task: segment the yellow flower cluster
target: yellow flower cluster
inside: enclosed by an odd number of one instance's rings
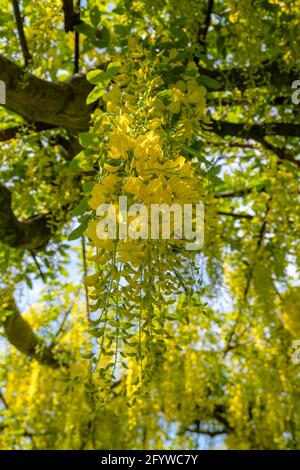
[[[166,232],[159,221],[160,237],[151,240],[151,216],[146,224],[128,213],[128,223],[134,224],[137,231],[145,229],[150,236],[137,238],[121,237],[111,238],[109,233],[100,239],[97,233],[97,228],[100,217],[96,214],[99,206],[106,203],[112,207],[117,215],[117,222],[122,223],[119,200],[120,196],[127,196],[128,205],[141,204],[151,213],[151,204],[179,205],[183,209],[185,204],[197,205],[204,197],[204,182],[197,170],[197,161],[193,162],[186,151],[201,133],[200,122],[204,115],[206,89],[197,82],[195,69],[191,63],[190,70],[174,83],[165,83],[158,71],[162,67],[163,59],[155,56],[136,42],[131,41],[128,56],[122,63],[120,71],[103,97],[106,109],[95,111],[94,126],[91,130],[100,140],[99,149],[99,175],[91,193],[89,205],[96,215],[90,222],[86,234],[98,251],[92,258],[97,267],[97,272],[87,278],[87,284],[92,287],[91,298],[98,301],[90,309],[102,311],[100,317],[106,329],[113,310],[113,324],[116,329],[121,314],[137,322],[139,327],[153,332],[153,321],[159,318],[160,307],[175,290],[182,289],[184,284],[183,277],[186,266],[185,260],[192,261],[194,256],[184,250],[185,240],[175,236],[174,214],[170,212],[169,239],[161,239]],[[174,51],[170,51],[166,59],[174,61]],[[195,221],[194,210],[191,221]]]

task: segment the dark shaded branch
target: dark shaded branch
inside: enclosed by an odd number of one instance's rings
[[[50,138],[50,142],[51,144],[60,146],[62,155],[67,161],[71,161],[81,150],[82,149],[77,138],[70,135],[67,138],[59,134],[56,135]]]
[[[44,344],[43,340],[37,336],[36,336],[28,322],[23,318],[18,309],[12,295],[7,292],[3,291],[1,292],[2,304],[2,308],[6,311],[7,315],[5,319],[1,322],[4,329],[5,335],[9,342],[24,354],[35,359],[42,364],[55,368],[59,367],[61,364],[54,354],[52,350]]]
[[[207,96],[207,104],[210,108],[211,106],[216,108],[220,106],[223,107],[228,107],[241,106],[249,104],[246,94],[240,96],[236,96],[232,93],[232,94],[227,96],[215,95],[212,94]],[[287,96],[278,96],[270,99],[266,105],[270,108],[276,106],[274,107],[286,106],[291,110],[293,105],[291,102],[291,98],[288,94],[288,90],[286,90]],[[228,90],[230,90],[230,86],[228,86]]]
[[[221,215],[227,216],[239,219],[253,219],[253,216],[248,214],[244,214],[231,212],[221,211],[216,212],[220,215]]]
[[[2,392],[0,390],[0,399],[5,409],[8,409],[8,406],[4,396]]]
[[[86,251],[86,246],[84,234],[81,238],[82,253],[83,263],[83,271],[84,277],[83,282],[85,291],[85,295],[86,307],[87,318],[90,319],[89,296],[88,298],[88,288],[86,283],[85,280],[87,276],[88,272],[87,266]]]
[[[74,8],[74,4],[73,0],[63,0],[64,20],[65,32],[73,32],[74,30],[74,26],[81,23],[79,12],[80,4],[80,0],[77,0],[77,9]]]
[[[23,131],[27,128],[23,125],[19,125],[21,126],[16,126],[9,128],[1,130],[0,131],[0,142],[2,142],[7,141],[16,137],[18,133],[24,132]],[[42,131],[56,128],[56,126],[40,122],[36,122],[36,123],[31,124],[29,130],[37,132],[41,132]]]
[[[64,128],[72,132],[87,130],[89,126],[90,116],[92,110],[92,106],[85,105],[87,96],[92,89],[92,85],[86,80],[85,76],[77,74],[64,82],[48,82],[26,72],[16,64],[0,55],[0,78],[6,85],[6,108],[18,114],[25,119],[31,122],[41,122]]]
[[[235,189],[219,193],[217,193],[213,196],[216,198],[226,198],[243,197],[249,194],[251,194],[255,192],[265,192],[265,184],[261,184],[256,186],[245,188],[239,189]]]
[[[92,88],[83,75],[77,74],[65,82],[49,82],[24,72],[22,68],[0,55],[0,79],[6,83],[6,96],[7,102],[5,106],[31,122],[39,122],[65,128],[71,132],[87,130],[89,126],[90,117],[93,107],[86,105],[86,98]],[[227,135],[260,141],[267,135],[277,135],[293,137],[300,137],[300,125],[292,123],[273,123],[262,125],[246,126],[242,124],[230,123],[222,121],[212,121],[212,131],[223,137]]]
[[[215,121],[213,120],[211,124],[212,128],[214,132],[222,137],[229,136],[240,137],[246,139],[251,139],[255,140],[259,142],[266,136],[270,135],[274,135],[300,138],[300,124],[290,123],[268,123],[261,125],[260,124],[248,125],[241,123],[232,123],[224,121]]]
[[[63,0],[64,19],[65,31],[66,32],[74,31],[73,30],[75,19],[75,15],[73,3],[73,0]]]
[[[80,41],[79,34],[76,30],[75,35],[75,48],[74,65],[74,74],[78,73],[79,71],[79,57]]]
[[[60,209],[65,215],[65,219],[61,220],[61,216],[57,217],[55,213],[49,213],[36,215],[20,222],[15,215],[12,208],[12,195],[10,190],[0,183],[0,241],[9,246],[16,248],[26,249],[30,251],[32,256],[46,245],[55,231],[51,229],[56,223],[59,225],[67,221],[70,216],[70,211],[74,208],[69,205],[61,206]],[[66,160],[70,160],[79,152],[80,146],[77,138],[72,136],[67,139],[59,135],[54,137],[56,145],[60,145],[62,154]],[[80,184],[80,180],[78,176],[74,176],[74,184]],[[78,203],[75,199],[74,206]],[[40,272],[41,276],[44,277],[42,273]]]
[[[48,225],[48,216],[44,214],[35,216],[21,222],[16,217],[12,209],[12,199],[11,192],[4,186],[0,182],[0,240],[11,247],[18,248],[28,249],[32,251],[36,251],[42,248],[49,240],[51,235],[51,231]]]
[[[0,142],[8,141],[8,140],[12,139],[22,130],[22,126],[14,126],[16,127],[7,128],[0,131]]]
[[[12,0],[14,13],[15,18],[21,47],[24,59],[25,65],[26,67],[29,64],[32,58],[28,47],[26,38],[24,30],[23,22],[20,11],[19,4],[17,0]]]
[[[228,148],[234,148],[251,149],[255,149],[256,147],[256,145],[254,144],[249,144],[237,143],[233,142],[232,144],[228,144],[227,147]]]
[[[79,38],[79,33],[74,28],[77,24],[81,23],[80,16],[80,0],[77,0],[77,7],[75,11],[73,0],[63,0],[64,18],[65,32],[71,32],[75,31],[74,50],[75,48],[74,59],[74,74],[79,73],[79,45],[80,47]]]
[[[223,404],[217,403],[215,403],[213,407],[211,416],[217,421],[220,426],[221,424],[226,433],[230,433],[233,429],[227,418],[228,412],[227,406]],[[194,424],[199,427],[202,420],[203,419],[196,419],[190,424]],[[202,414],[201,410],[198,405],[196,405],[196,409],[195,411],[200,413]],[[208,390],[207,399],[209,400],[211,394],[211,390],[210,389]]]
[[[222,70],[210,69],[198,65],[199,72],[217,80],[220,84],[220,90],[224,90],[230,88],[234,89],[235,88],[242,90],[249,88],[257,87],[259,88],[271,84],[280,89],[286,89],[288,91],[292,82],[299,77],[298,76],[297,71],[288,71],[278,63],[274,61],[271,63],[263,63],[260,68],[252,70],[251,68],[246,69],[234,68]]]
[[[284,159],[286,156],[284,149],[276,147],[270,143],[268,142],[263,138],[260,141],[264,147],[268,150],[272,151],[275,154],[281,159]]]
[[[278,147],[275,146],[263,138],[261,140],[261,144],[268,150],[272,151],[274,154],[278,156],[280,160],[285,160],[295,164],[300,167],[300,161],[295,159],[293,155],[288,152],[285,149]]]
[[[221,121],[212,121],[212,131],[222,137],[231,136],[254,140],[262,144],[266,148],[273,151],[281,160],[286,160],[300,166],[300,161],[296,160],[293,156],[287,153],[282,149],[277,148],[265,140],[265,137],[275,135],[280,136],[300,138],[300,125],[293,123],[267,123],[263,125],[256,124],[248,126],[246,124],[232,123]]]
[[[30,252],[37,268],[43,282],[46,283],[46,279],[44,274],[38,261],[34,253],[35,252]]]
[[[266,206],[265,216],[259,232],[256,248],[255,256],[253,264],[251,267],[247,280],[246,286],[244,292],[244,300],[245,302],[249,291],[249,290],[253,277],[253,272],[259,253],[260,250],[263,244],[265,234],[267,226],[267,218],[270,211],[271,202],[273,197],[269,197]]]
[[[198,427],[197,426],[194,428],[187,428],[186,431],[187,432],[205,435],[207,435],[211,437],[215,437],[215,436],[227,434],[227,432],[225,429],[221,430],[214,430],[212,431]]]
[[[252,264],[249,266],[249,270],[247,276],[246,283],[243,295],[243,302],[246,302],[249,291],[253,278],[254,269],[259,258],[259,253],[263,245],[265,235],[267,227],[267,220],[271,207],[272,197],[270,196],[267,202],[266,207],[265,214],[263,222],[259,231],[255,252]],[[230,350],[231,351],[235,346],[231,343],[236,333],[237,328],[240,322],[242,315],[242,310],[240,309],[234,324],[227,338],[226,344],[224,350],[223,355],[224,359]]]
[[[51,349],[55,346],[60,338],[60,336],[64,333],[65,327],[68,317],[72,311],[73,307],[73,305],[71,305],[71,307],[65,312],[61,323],[50,346]]]
[[[75,44],[74,69],[74,74],[79,73],[79,69],[80,49],[80,37],[78,31],[75,31]],[[81,0],[77,0],[77,10],[75,13],[75,19],[74,17],[75,24],[81,23],[80,22],[80,12]]]
[[[206,14],[203,26],[199,29],[198,37],[198,41],[201,45],[205,46],[206,38],[211,22],[211,17],[214,5],[214,0],[209,0],[208,3]]]

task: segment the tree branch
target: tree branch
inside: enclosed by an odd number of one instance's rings
[[[223,192],[214,194],[215,199],[216,198],[226,198],[243,197],[256,191],[257,192],[262,192],[266,191],[264,185],[257,185],[257,186],[240,189],[235,189],[228,191]]]
[[[21,352],[26,355],[35,359],[42,364],[46,365],[53,368],[58,368],[61,364],[54,354],[52,350],[44,344],[43,340],[37,336],[36,336],[28,322],[23,318],[18,309],[12,295],[6,291],[1,291],[2,307],[5,306],[5,310],[7,314],[6,318],[1,322],[4,329],[5,335],[10,343],[14,346]]]
[[[92,88],[83,75],[76,74],[68,80],[62,83],[43,80],[25,72],[22,68],[0,55],[0,80],[4,81],[6,85],[7,104],[5,106],[31,122],[39,122],[65,128],[71,132],[83,131],[88,129],[91,114],[93,107],[86,105],[86,98]],[[227,135],[260,141],[267,135],[279,135],[300,138],[300,125],[293,123],[273,123],[262,125],[246,126],[242,124],[230,123],[222,121],[212,121],[212,131],[223,137]],[[215,72],[209,74],[215,76]]]
[[[220,83],[220,90],[228,89],[230,84],[233,89],[237,88],[241,90],[245,90],[248,88],[258,87],[259,88],[271,84],[280,89],[289,89],[293,81],[298,78],[296,71],[287,71],[279,63],[275,61],[271,63],[263,63],[260,68],[256,69],[257,70],[234,68],[221,70],[209,69],[198,64],[198,69],[200,73],[215,79]]]
[[[211,22],[211,17],[213,9],[214,4],[214,0],[208,0],[208,4],[206,14],[205,20],[203,25],[202,28],[200,28],[198,35],[198,41],[201,45],[205,46],[206,38]]]
[[[24,125],[19,125],[21,126],[15,126],[13,127],[0,130],[0,142],[2,142],[7,141],[16,137],[18,133],[20,133],[24,131]],[[40,122],[36,122],[36,123],[31,124],[30,129],[36,132],[40,132],[42,131],[56,128],[56,126]]]
[[[218,121],[213,120],[211,124],[214,132],[222,137],[229,136],[239,137],[247,139],[252,139],[261,142],[261,139],[268,135],[278,135],[283,136],[300,138],[300,124],[292,123],[267,123],[263,125],[259,124],[249,125],[241,123],[232,123],[220,120]]]
[[[266,231],[267,225],[267,218],[270,211],[271,206],[272,196],[270,196],[267,202],[266,206],[265,215],[258,236],[255,252],[254,260],[250,266],[246,281],[246,283],[243,295],[243,302],[246,302],[247,298],[253,278],[253,272],[257,262],[259,258],[260,250],[262,248]],[[232,341],[236,333],[237,328],[240,322],[242,315],[242,310],[240,309],[234,324],[227,338],[226,343],[223,354],[224,359],[230,350],[231,351],[234,347]]]
[[[55,213],[48,213],[33,216],[23,221],[19,221],[12,210],[12,195],[10,190],[0,183],[0,241],[14,248],[20,248],[29,250],[33,256],[38,251],[42,249],[49,241],[53,233],[50,221],[64,222],[56,218]],[[55,143],[61,145],[64,156],[66,160],[70,160],[79,152],[80,146],[77,138],[70,136],[69,140],[61,136],[55,136]],[[73,207],[63,205],[60,209],[67,215],[64,221],[68,220],[69,213]],[[74,183],[80,183],[78,176],[74,176]],[[75,206],[78,201],[74,201]]]
[[[66,32],[74,31],[73,30],[75,18],[73,2],[73,0],[63,0],[64,19],[65,31]]]
[[[187,432],[199,434],[207,435],[211,437],[215,437],[215,436],[227,434],[227,432],[224,428],[224,430],[216,430],[212,431],[205,429],[196,427],[192,429],[191,428],[187,428],[186,431]]]
[[[212,131],[222,137],[230,136],[239,137],[247,140],[249,139],[254,140],[262,144],[266,148],[273,151],[282,160],[286,160],[300,166],[300,161],[296,160],[292,155],[288,154],[281,149],[277,148],[271,144],[265,141],[265,137],[275,135],[280,136],[300,138],[300,124],[290,123],[267,123],[263,125],[257,124],[248,126],[248,125],[241,123],[232,123],[224,121],[216,121],[212,120]]]
[[[20,42],[25,64],[25,66],[28,66],[32,58],[28,47],[26,38],[22,19],[18,2],[17,0],[12,0],[14,13],[15,18]]]
[[[0,240],[11,247],[18,248],[28,249],[32,251],[37,251],[43,247],[49,240],[51,235],[51,231],[48,225],[48,216],[45,214],[35,216],[21,222],[17,219],[13,212],[11,205],[11,192],[4,186],[0,182]]]
[[[222,215],[231,217],[239,219],[249,219],[249,220],[253,219],[253,216],[248,214],[244,214],[232,212],[220,211],[216,212],[220,215]]]
[[[0,390],[0,399],[5,409],[8,409],[8,406],[4,396],[2,392]]]
[[[79,69],[80,49],[80,41],[79,32],[75,30],[74,55],[74,74],[79,73]],[[77,0],[77,11],[75,12],[74,21],[74,25],[75,25],[81,22],[80,18],[80,14],[81,0]]]
[[[280,160],[284,160],[289,161],[295,164],[300,167],[300,161],[296,160],[293,155],[286,151],[285,149],[278,147],[275,146],[269,142],[264,139],[266,138],[262,138],[260,143],[268,150],[272,151],[274,154],[278,156]]]
[[[31,122],[39,122],[65,128],[71,132],[75,132],[87,130],[89,125],[90,117],[93,107],[86,105],[86,97],[93,88],[83,75],[77,74],[64,82],[48,82],[26,72],[20,67],[8,59],[0,55],[0,80],[4,81],[6,85],[6,108],[18,114],[25,119]]]

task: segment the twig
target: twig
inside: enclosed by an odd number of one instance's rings
[[[0,390],[0,398],[5,408],[6,409],[8,409],[9,408],[4,396],[2,392]]]
[[[33,251],[30,251],[30,253],[33,258],[38,270],[41,277],[44,283],[46,283],[46,278],[44,274],[36,257]]]
[[[55,335],[55,337],[53,340],[50,345],[50,349],[52,350],[57,342],[58,339],[62,332],[63,332],[65,324],[70,313],[71,313],[73,306],[73,304],[65,313],[63,317],[62,321]]]
[[[270,210],[270,206],[272,199],[271,195],[267,202],[264,220],[260,230],[257,244],[255,253],[255,257],[254,261],[251,266],[249,273],[247,277],[246,285],[244,291],[243,298],[243,302],[246,302],[250,287],[253,277],[253,272],[258,256],[257,256],[263,243],[265,233],[267,225],[267,217]],[[235,333],[238,325],[241,318],[241,310],[239,310],[236,320],[232,328],[227,340],[226,345],[224,349],[223,357],[225,358],[229,351],[233,349],[232,344],[232,340]]]
[[[205,46],[206,39],[209,28],[211,24],[211,17],[214,5],[214,0],[209,0],[203,27],[201,28],[200,29],[198,33],[198,41],[201,45]]]
[[[36,122],[27,126],[25,125],[10,127],[0,130],[0,142],[8,141],[9,140],[17,137],[18,133],[26,133],[30,131],[28,130],[35,132],[41,132],[47,130],[56,128],[58,126],[56,126],[49,124],[40,122]]]
[[[20,11],[18,0],[12,0],[14,14],[16,22],[19,38],[22,51],[26,67],[28,66],[32,58],[32,57],[29,51],[25,34],[24,29],[23,22]]]
[[[272,151],[281,161],[288,161],[295,164],[300,167],[300,160],[296,160],[293,155],[285,151],[285,149],[278,147],[275,146],[269,142],[266,141],[265,138],[261,138],[260,142],[263,146],[265,148],[268,150]]]
[[[79,73],[79,68],[80,50],[80,37],[78,32],[76,30],[75,32],[75,48],[74,67],[74,74]],[[80,22],[80,12],[81,0],[77,0],[77,11],[75,14],[75,22],[78,23]]]
[[[235,190],[227,191],[222,193],[218,193],[213,196],[216,198],[223,198],[242,197],[249,194],[250,194],[254,191],[261,192],[265,192],[265,188],[264,185],[253,186],[255,187],[244,188],[239,190]]]
[[[207,435],[211,437],[215,437],[215,436],[227,434],[226,430],[219,430],[211,431],[204,429],[202,429],[197,427],[193,429],[189,428],[186,429],[186,432],[194,433],[199,434]]]
[[[83,265],[84,277],[85,279],[87,275],[87,271],[86,252],[85,239],[83,235],[81,238],[82,248]],[[85,295],[86,299],[86,310],[88,318],[90,317],[90,313],[88,297],[88,288],[84,278]]]
[[[250,286],[253,276],[253,270],[255,266],[257,257],[257,255],[263,243],[265,233],[267,225],[267,217],[270,210],[270,205],[272,200],[272,196],[270,196],[267,202],[266,206],[266,210],[264,220],[260,230],[257,245],[256,254],[254,262],[252,265],[248,278],[246,286],[244,293],[244,301],[247,301],[246,300]]]
[[[216,212],[220,215],[228,216],[231,217],[241,219],[253,219],[254,216],[253,216],[249,214],[244,214],[231,212],[221,211]]]

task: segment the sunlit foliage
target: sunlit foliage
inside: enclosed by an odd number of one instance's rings
[[[25,38],[22,44],[11,4],[0,0],[0,79],[6,81],[8,104],[1,108],[0,250],[1,294],[0,321],[3,326],[0,378],[0,449],[121,449],[225,447],[235,449],[297,449],[300,441],[299,366],[294,342],[300,340],[299,241],[299,110],[291,100],[293,80],[300,79],[300,55],[296,32],[300,22],[300,1],[167,0],[83,1],[73,16],[64,15],[63,1],[19,1]],[[185,250],[185,240],[178,240],[172,230],[168,239],[99,239],[95,230],[99,221],[97,209],[102,203],[112,203],[118,212],[120,196],[127,196],[129,204],[204,204],[205,214],[204,247],[191,251]],[[18,64],[22,72],[16,84],[6,58]],[[26,303],[21,318],[12,296],[20,307]],[[35,299],[24,303],[24,291]],[[21,328],[27,328],[23,345]],[[33,348],[28,343],[39,337]]]

